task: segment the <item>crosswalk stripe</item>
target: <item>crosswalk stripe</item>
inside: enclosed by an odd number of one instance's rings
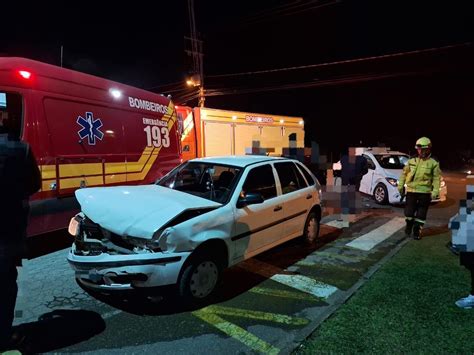
[[[339,254],[335,252],[331,252],[319,251],[313,255],[319,258],[337,259],[342,261],[345,262],[357,262],[361,260],[366,259],[366,255],[355,255]]]
[[[314,302],[318,301],[318,299],[312,295],[308,295],[307,293],[299,293],[285,290],[265,288],[259,287],[255,287],[251,289],[250,288],[249,292],[263,295],[267,296],[284,298]]]
[[[207,307],[200,310],[194,311],[193,315],[212,325],[224,333],[239,341],[255,351],[266,354],[277,355],[280,351],[279,349],[264,341],[242,328],[232,323],[225,320],[217,315],[208,307]]]
[[[336,228],[341,229],[345,227],[348,227],[347,222],[335,220],[331,220],[333,221],[326,222],[321,224],[328,226]]]
[[[120,310],[114,310],[109,312],[108,312],[102,315],[101,316],[103,320],[108,319],[117,315],[123,312]]]
[[[349,271],[361,273],[362,271],[358,269],[350,267],[346,265],[333,264],[321,263],[317,263],[303,260],[301,261],[300,261],[295,264],[294,265],[302,267],[311,267],[328,269],[328,268],[341,270],[344,271]]]
[[[299,290],[313,295],[320,298],[326,299],[338,290],[338,288],[331,285],[326,284],[302,275],[294,275],[276,274],[270,278],[275,281]]]
[[[371,231],[360,237],[359,237],[348,243],[345,245],[361,250],[368,251],[375,247],[375,246],[388,238],[405,225],[405,218],[397,217],[392,219],[386,223]]]
[[[305,319],[306,318],[293,317],[286,315],[276,313],[272,313],[252,310],[221,306],[216,305],[212,305],[207,307],[208,311],[216,314],[244,318],[260,320],[284,324],[293,325],[305,325],[309,323],[309,320]]]
[[[250,272],[258,274],[264,277],[293,288],[320,298],[326,299],[327,298],[338,290],[338,288],[302,275],[288,274],[283,274],[284,270],[273,265],[254,259],[250,259],[238,265],[242,268]]]

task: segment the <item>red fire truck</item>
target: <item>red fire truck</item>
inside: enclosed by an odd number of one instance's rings
[[[193,108],[185,106],[175,106],[180,121],[182,121],[183,129],[181,138],[182,154],[183,161],[198,157],[224,155],[239,155],[252,154],[280,156],[285,155],[297,155],[296,151],[304,152],[304,122],[302,118],[269,114],[254,113],[215,109],[201,107]]]
[[[30,144],[41,170],[43,188],[31,199],[31,213],[28,236],[66,227],[69,220],[78,208],[73,193],[77,188],[89,186],[111,186],[121,184],[142,184],[151,183],[180,163],[181,156],[179,124],[173,103],[167,97],[97,77],[23,58],[0,58],[0,117],[15,121],[14,133]]]

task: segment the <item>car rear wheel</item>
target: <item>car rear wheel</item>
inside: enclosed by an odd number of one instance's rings
[[[373,192],[373,196],[376,203],[381,204],[387,204],[388,202],[388,192],[386,187],[382,184],[378,184],[375,188]]]
[[[215,290],[219,280],[222,268],[216,258],[213,257],[204,253],[200,253],[192,257],[185,265],[179,283],[178,288],[179,294],[187,304],[199,304],[204,303],[211,298]]]
[[[320,229],[320,220],[315,212],[310,212],[306,220],[303,233],[303,240],[308,243],[312,243],[319,237]]]

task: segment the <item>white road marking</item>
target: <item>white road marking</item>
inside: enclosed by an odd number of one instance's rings
[[[321,223],[324,225],[336,228],[341,229],[345,227],[348,227],[348,223],[344,221],[333,220],[325,223]]]
[[[326,299],[338,290],[338,288],[313,279],[302,275],[296,275],[276,274],[270,278],[275,281],[285,285],[299,290],[313,295],[318,297]]]
[[[101,314],[102,319],[104,319],[105,320],[110,318],[123,312],[120,310],[114,310],[109,312],[108,312],[102,315]]]
[[[386,223],[364,235],[355,239],[347,244],[345,245],[361,250],[368,251],[375,247],[378,244],[388,238],[405,225],[405,218],[397,217],[392,219]]]
[[[255,273],[287,286],[312,295],[317,297],[326,299],[327,298],[338,290],[338,288],[302,275],[289,274],[281,273],[287,271],[273,265],[254,259],[249,259],[238,265],[240,267],[250,272]]]

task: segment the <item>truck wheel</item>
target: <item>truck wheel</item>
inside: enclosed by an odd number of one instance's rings
[[[312,243],[319,237],[320,229],[320,221],[317,216],[315,212],[313,212],[313,211],[309,213],[305,223],[302,239],[306,242],[308,243]]]
[[[186,262],[178,285],[178,291],[180,296],[186,304],[191,305],[202,304],[209,300],[213,294],[215,290],[219,280],[221,272],[221,267],[216,258],[206,253],[201,252],[195,256],[191,255],[189,262]]]
[[[379,204],[383,205],[388,203],[388,192],[386,187],[382,184],[378,184],[375,188],[373,194],[374,200],[375,200],[377,204]]]

